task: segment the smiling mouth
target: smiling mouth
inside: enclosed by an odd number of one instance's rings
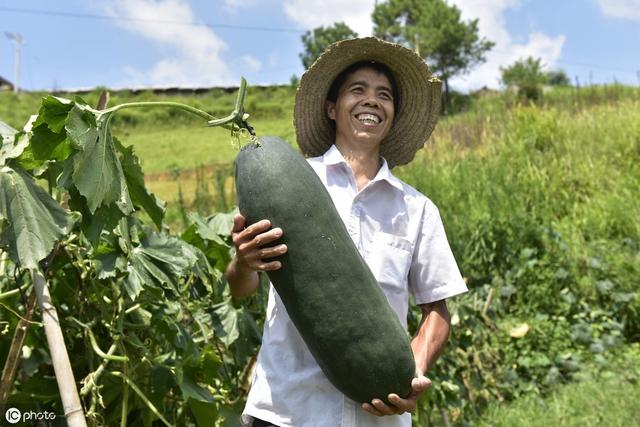
[[[375,126],[381,122],[381,118],[376,115],[367,113],[356,114],[356,119],[365,125],[371,126]]]

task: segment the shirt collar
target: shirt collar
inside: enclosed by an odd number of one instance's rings
[[[377,174],[372,180],[372,182],[384,180],[394,187],[402,191],[404,190],[403,186],[400,180],[392,174],[384,157],[380,157],[382,164]],[[349,164],[342,155],[335,145],[334,143],[325,153],[322,157],[322,163],[328,166],[330,165],[343,164],[350,168]]]

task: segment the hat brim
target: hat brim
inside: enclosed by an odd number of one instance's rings
[[[424,146],[436,125],[440,111],[441,81],[432,75],[426,63],[414,52],[397,44],[387,42],[374,37],[338,41],[329,47],[302,76],[295,100],[294,115],[297,142],[303,154],[309,157],[321,156],[335,141],[335,131],[326,113],[325,102],[332,83],[341,72],[354,63],[362,61],[375,61],[386,65],[392,72],[396,81],[398,94],[394,94],[399,100],[391,130],[381,145],[380,153],[391,167],[408,163],[413,159],[417,151]]]

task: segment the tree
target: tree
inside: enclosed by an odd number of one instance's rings
[[[299,85],[299,78],[294,72],[290,78],[290,86],[294,88],[297,88]]]
[[[527,99],[535,101],[540,98],[542,91],[542,85],[548,83],[548,74],[543,69],[540,58],[529,57],[517,61],[510,66],[503,68],[501,66],[502,80],[503,84],[507,86],[513,86],[517,87],[519,95]]]
[[[569,78],[565,71],[561,69],[557,70],[548,71],[547,76],[548,84],[554,86],[569,86],[571,83]]]
[[[424,58],[436,74],[443,80],[445,92],[443,106],[445,113],[449,97],[449,79],[456,75],[467,72],[475,65],[485,60],[485,53],[493,47],[494,43],[478,36],[478,19],[462,22],[460,10],[454,5],[448,5],[445,0],[389,0],[377,4],[373,12],[374,34],[378,37],[404,45],[412,48]]]
[[[345,24],[341,22],[326,27],[321,26],[307,32],[302,36],[302,40],[304,47],[304,52],[299,55],[305,68],[309,68],[313,63],[324,51],[328,46],[337,41],[354,38],[359,35]]]

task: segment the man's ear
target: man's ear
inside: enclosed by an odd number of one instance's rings
[[[327,100],[325,102],[325,110],[327,114],[327,115],[331,120],[335,121],[336,116],[335,111],[335,102],[334,102]]]

